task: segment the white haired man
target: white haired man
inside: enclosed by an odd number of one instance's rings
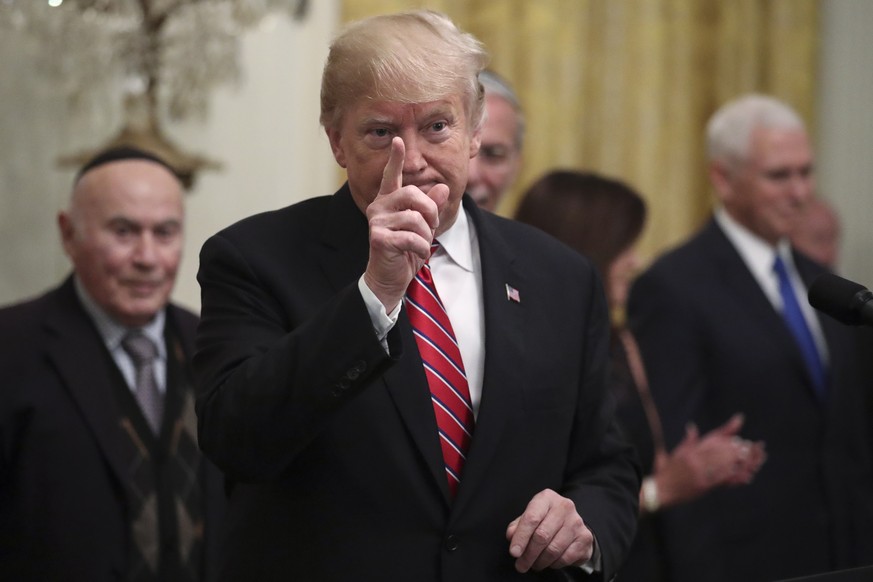
[[[712,116],[707,128],[709,174],[719,205],[712,220],[688,241],[659,259],[634,283],[629,302],[629,322],[638,340],[669,448],[679,442],[690,423],[705,431],[719,425],[738,410],[745,415],[745,437],[766,442],[767,461],[749,487],[725,490],[663,513],[665,551],[672,577],[676,582],[769,581],[873,563],[873,479],[865,401],[870,382],[857,355],[857,333],[813,311],[806,300],[806,287],[824,268],[792,249],[787,239],[814,193],[813,152],[803,122],[789,106],[769,96],[747,95],[725,105]]]

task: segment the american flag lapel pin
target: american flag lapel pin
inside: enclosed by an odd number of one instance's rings
[[[518,290],[507,283],[505,286],[506,290],[507,300],[517,303],[520,303],[520,294]]]

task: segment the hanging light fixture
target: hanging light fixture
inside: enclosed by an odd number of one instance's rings
[[[217,86],[240,78],[239,44],[242,31],[258,24],[268,13],[282,11],[299,20],[306,16],[308,0],[0,0],[0,29],[11,28],[32,36],[40,45],[39,68],[45,78],[53,83],[74,109],[96,95],[120,93],[124,108],[124,125],[109,142],[91,150],[60,158],[62,165],[78,165],[105,147],[124,144],[133,145],[154,151],[174,166],[190,189],[199,170],[219,167],[217,163],[198,155],[184,152],[166,138],[161,128],[161,119],[177,120],[206,116],[209,92]]]

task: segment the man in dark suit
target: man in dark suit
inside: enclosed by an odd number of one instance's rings
[[[786,105],[769,97],[749,95],[727,104],[712,117],[707,130],[711,181],[721,205],[713,219],[689,241],[659,259],[633,286],[629,303],[629,322],[639,342],[654,397],[661,413],[667,446],[676,446],[690,422],[707,431],[739,411],[745,415],[744,436],[766,442],[767,461],[749,487],[723,490],[684,507],[664,511],[665,545],[673,581],[768,581],[873,563],[873,485],[864,398],[872,379],[862,373],[856,332],[812,311],[806,300],[806,287],[824,269],[790,247],[787,238],[814,191],[812,148],[800,117]],[[791,324],[804,338],[797,340]]]
[[[28,581],[206,581],[208,556],[216,550],[211,534],[223,509],[223,482],[219,472],[201,457],[196,440],[196,419],[189,359],[193,350],[196,316],[168,303],[181,254],[183,219],[182,186],[170,167],[157,157],[133,148],[116,148],[96,156],[77,176],[68,210],[59,214],[60,237],[75,270],[60,286],[35,299],[0,310],[0,521],[0,579]],[[153,347],[141,363],[130,343]]]
[[[464,193],[469,158],[477,152],[483,99],[477,76],[487,57],[479,42],[438,13],[423,11],[376,17],[351,25],[333,42],[323,76],[321,119],[337,162],[347,170],[348,181],[337,193],[243,220],[212,237],[202,248],[199,276],[204,301],[195,362],[201,447],[232,480],[223,579],[343,582],[350,580],[481,581],[612,577],[630,543],[637,511],[638,471],[631,450],[617,436],[606,386],[608,318],[601,286],[590,263],[543,233],[479,210]],[[426,331],[411,281],[428,286],[431,275],[447,313],[429,312],[441,329]],[[449,371],[433,357],[459,350]],[[458,348],[443,342],[454,334]],[[437,393],[450,383],[455,393]]]

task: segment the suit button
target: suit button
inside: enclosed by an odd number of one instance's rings
[[[445,539],[445,546],[448,551],[454,551],[458,549],[459,545],[459,541],[456,535],[448,535]]]
[[[364,372],[367,368],[367,363],[363,360],[358,360],[360,361],[356,362],[353,368],[359,375]]]
[[[333,396],[338,398],[341,397],[350,386],[350,380],[344,378],[332,386],[331,393]]]

